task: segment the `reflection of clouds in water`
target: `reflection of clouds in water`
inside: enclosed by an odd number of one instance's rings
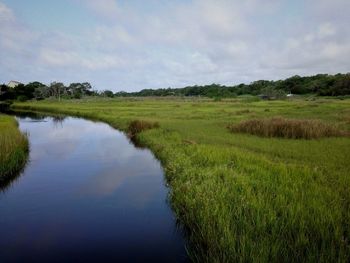
[[[126,202],[131,206],[139,208],[143,208],[153,201],[155,197],[159,194],[159,187],[161,183],[159,179],[162,173],[160,165],[150,152],[137,150],[130,145],[127,147],[132,149],[128,155],[119,154],[119,152],[115,153],[113,158],[109,159],[109,162],[102,167],[108,166],[108,168],[96,172],[92,177],[86,178],[86,182],[82,186],[78,193],[82,196],[96,196],[105,197],[114,195],[121,191],[124,191],[123,195],[124,199],[122,202]]]
[[[135,177],[147,177],[158,176],[161,172],[160,166],[150,153],[144,152],[143,152],[129,156],[125,156],[116,155],[115,160],[111,160],[111,162],[101,166],[102,170],[98,170],[92,177],[86,178],[86,182],[83,186],[81,190],[81,194],[86,194],[101,195],[101,196],[113,194],[120,187],[129,180]],[[105,166],[109,166],[106,170]]]
[[[123,182],[125,178],[124,176],[118,176],[118,171],[108,170],[107,171],[99,172],[97,175],[87,179],[88,180],[85,185],[84,183],[83,185],[79,191],[81,195],[96,195],[101,196],[108,195],[116,191]]]
[[[139,180],[141,181],[137,184],[134,183],[134,187],[130,189],[129,190],[127,194],[128,200],[129,205],[134,207],[140,209],[146,208],[152,201],[159,198],[159,192],[160,188],[158,188],[161,184],[162,183],[157,180],[141,180],[146,178],[145,177],[135,177],[134,181],[135,180]],[[162,194],[162,198],[165,196],[165,192],[163,196]]]
[[[99,138],[96,138],[92,141],[88,141],[90,149],[94,149],[93,155],[90,157],[94,160],[96,159],[108,161],[109,160],[116,160],[120,162],[133,156],[137,151],[126,139],[122,133],[114,131],[114,133],[109,136],[104,135]],[[103,145],[103,147],[100,146]]]
[[[56,160],[57,161],[70,158],[70,157],[77,147],[78,143],[73,141],[69,143],[61,143],[59,142],[53,143],[48,147],[45,145],[39,147],[34,151],[32,151],[31,156],[31,160],[36,160],[44,158],[44,157],[49,155],[53,156]]]
[[[128,199],[136,206],[145,206],[158,192],[159,178],[162,178],[162,172],[160,164],[148,150],[143,150],[135,148],[126,138],[124,134],[103,123],[95,123],[81,119],[71,118],[67,118],[60,125],[56,125],[51,118],[46,118],[50,123],[30,123],[24,122],[20,123],[22,131],[28,129],[31,131],[31,142],[34,146],[31,155],[32,160],[44,160],[57,162],[65,160],[65,162],[59,164],[75,169],[81,173],[74,176],[84,177],[78,186],[78,194],[82,196],[99,196],[104,197],[111,196],[118,192],[127,190]],[[30,129],[31,125],[35,125],[34,129]],[[155,185],[150,185],[153,181]],[[77,161],[76,166],[73,162]]]
[[[125,150],[120,152],[119,154],[130,155],[131,147],[125,147],[128,143],[120,132],[114,130],[106,124],[98,123],[93,123],[85,120],[68,118],[59,125],[55,124],[51,118],[46,118],[54,125],[47,125],[47,123],[30,123],[26,121],[20,121],[20,128],[24,131],[30,130],[31,144],[34,145],[38,145],[38,147],[33,147],[34,150],[31,155],[32,159],[38,159],[43,157],[48,154],[53,155],[60,159],[63,158],[67,158],[81,147],[80,152],[82,154],[89,154],[90,150],[83,147],[87,144],[95,149],[95,156],[91,156],[91,158],[95,158],[99,156],[101,158],[107,158],[112,155],[116,154],[115,141],[119,137],[118,141]],[[111,146],[105,141],[112,141],[113,142]],[[101,144],[106,146],[106,150],[102,149]],[[34,129],[30,128],[35,125]],[[49,148],[47,147],[48,143],[49,142]]]

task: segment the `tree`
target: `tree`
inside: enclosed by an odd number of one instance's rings
[[[31,92],[31,98],[42,99],[48,97],[49,97],[49,90],[47,86],[37,81],[33,82],[32,82],[26,85],[26,89]]]
[[[82,82],[83,90],[84,94],[88,95],[90,94],[92,89],[92,85],[90,83],[86,82],[84,82],[83,84]]]
[[[80,98],[85,95],[91,95],[94,93],[91,91],[92,87],[91,84],[87,82],[83,82],[85,83],[71,83],[68,88],[68,93],[74,98]]]
[[[37,100],[42,99],[50,97],[50,92],[49,87],[48,87],[44,85],[44,86],[37,87],[34,91],[34,98],[39,99]]]
[[[1,101],[6,100],[10,100],[15,98],[15,94],[12,88],[11,90],[7,85],[3,84],[1,85],[0,86],[0,99]]]
[[[50,85],[50,92],[52,96],[56,97],[60,102],[61,96],[64,92],[65,91],[65,87],[63,83],[59,82],[52,82]]]
[[[350,74],[346,74],[345,76],[340,78],[340,77],[336,79],[333,86],[331,90],[331,95],[333,96],[346,95],[350,94]]]
[[[82,94],[83,87],[81,83],[71,83],[68,88],[69,93],[72,97],[77,99],[80,98],[81,98]]]
[[[270,85],[262,89],[261,92],[264,95],[269,97],[270,98],[278,98],[280,99],[286,97],[286,92],[280,89],[276,89],[274,86]]]
[[[113,97],[114,95],[112,91],[110,90],[106,90],[102,92],[102,95],[106,97]]]

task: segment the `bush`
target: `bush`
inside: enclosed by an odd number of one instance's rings
[[[307,120],[289,119],[285,119],[281,117],[274,117],[276,118],[264,119],[255,119],[244,121],[238,124],[229,125],[228,128],[231,132],[247,133],[264,137],[277,137],[297,139],[309,139],[325,137],[340,136],[345,136],[346,133],[337,129],[337,128],[327,124],[321,122],[317,120]]]
[[[17,100],[21,102],[24,102],[28,100],[28,97],[24,95],[21,95],[17,97]]]
[[[0,112],[5,112],[9,110],[12,103],[13,102],[7,101],[0,101]]]
[[[135,120],[131,122],[128,127],[128,133],[130,137],[135,137],[137,134],[142,132],[143,131],[155,128],[159,128],[159,123],[157,122],[153,122],[141,120]]]
[[[81,99],[82,98],[82,94],[80,93],[75,93],[73,96],[74,99]]]

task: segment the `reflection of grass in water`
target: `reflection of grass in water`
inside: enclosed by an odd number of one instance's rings
[[[303,261],[348,262],[350,258],[349,240],[350,236],[350,178],[349,174],[350,138],[343,137],[323,138],[315,140],[300,140],[276,138],[266,138],[245,134],[232,134],[225,127],[229,124],[236,124],[252,118],[252,113],[256,119],[273,117],[277,114],[283,118],[304,119],[317,119],[331,126],[335,125],[345,131],[350,131],[350,125],[347,121],[350,100],[323,99],[322,103],[317,100],[311,102],[300,99],[284,101],[255,101],[255,99],[234,99],[218,101],[175,98],[171,99],[140,99],[97,99],[81,100],[79,104],[73,101],[51,102],[47,101],[17,104],[17,106],[51,112],[71,114],[104,121],[114,126],[126,131],[131,121],[137,119],[159,123],[159,128],[143,131],[137,135],[139,142],[149,147],[162,161],[171,190],[170,199],[177,216],[189,231],[189,239],[192,243],[190,253],[197,261],[212,262],[234,262]],[[249,108],[249,112],[235,113]],[[318,107],[308,105],[317,103]]]
[[[19,131],[17,122],[10,116],[0,115],[0,184],[7,185],[10,179],[18,173],[23,167],[27,159],[28,151],[28,143],[27,136]]]

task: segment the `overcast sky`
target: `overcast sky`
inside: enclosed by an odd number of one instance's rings
[[[0,83],[7,83],[10,79],[25,82],[37,80],[48,84],[53,81],[60,81],[65,83],[89,81],[96,89],[102,90],[106,89],[132,91],[150,88],[182,87],[186,85],[218,83],[223,84],[234,84],[245,83],[260,79],[278,79],[296,75],[307,75],[319,73],[350,72],[350,0],[146,0],[0,0]]]

